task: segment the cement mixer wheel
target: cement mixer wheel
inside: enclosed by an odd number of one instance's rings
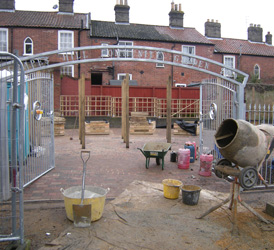
[[[222,159],[218,161],[216,165],[222,165],[231,166],[232,168],[232,163],[228,160],[226,159]],[[229,176],[221,172],[216,169],[214,169],[214,171],[215,175],[219,178],[225,178]]]
[[[239,176],[239,180],[241,187],[245,189],[249,189],[251,188],[257,183],[258,179],[258,171],[253,167],[246,167],[242,169]]]

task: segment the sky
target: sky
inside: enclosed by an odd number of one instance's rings
[[[273,13],[274,5],[274,0],[231,0],[227,1],[219,0],[174,0],[174,4],[181,4],[184,15],[184,27],[197,28],[195,29],[204,35],[204,24],[208,19],[218,21],[221,25],[221,37],[228,38],[247,39],[247,30],[250,24],[260,24],[263,29],[263,41],[265,41],[265,36],[269,31],[274,37],[274,17]],[[153,25],[158,25],[169,26],[169,13],[171,9],[171,4],[172,0],[127,0],[130,7],[130,14],[129,12],[130,23],[135,23]],[[91,13],[91,20],[110,21],[115,21],[115,16],[114,7],[117,0],[74,0],[74,12],[79,13]],[[59,0],[15,0],[15,6],[16,10],[49,11],[54,11],[53,6],[59,3]]]

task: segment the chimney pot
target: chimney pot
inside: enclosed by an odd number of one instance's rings
[[[172,1],[171,6],[171,10],[174,10],[174,1]]]
[[[179,4],[179,11],[182,11],[181,4]]]

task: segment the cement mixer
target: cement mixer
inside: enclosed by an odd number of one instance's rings
[[[220,152],[224,158],[217,162],[214,171],[217,177],[224,178],[230,176],[234,176],[239,178],[240,185],[245,189],[252,188],[257,182],[259,177],[262,178],[259,171],[263,163],[269,156],[274,146],[274,126],[265,124],[255,126],[250,123],[243,120],[226,119],[220,125],[215,135],[215,142]]]

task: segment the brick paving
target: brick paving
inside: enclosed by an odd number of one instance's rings
[[[214,174],[210,177],[203,177],[198,174],[200,165],[199,160],[190,164],[190,168],[187,170],[178,169],[177,163],[170,161],[170,150],[165,157],[165,167],[163,171],[160,166],[156,165],[156,160],[152,158],[148,169],[145,168],[145,157],[137,148],[142,148],[145,143],[151,141],[162,142],[166,142],[166,129],[157,129],[153,135],[130,135],[130,147],[127,149],[125,144],[121,138],[121,129],[117,128],[112,128],[109,135],[86,135],[86,150],[91,150],[91,156],[87,164],[86,181],[86,185],[99,186],[105,188],[110,188],[108,197],[114,198],[124,191],[129,184],[135,180],[148,181],[157,183],[161,183],[163,179],[170,178],[181,180],[184,184],[194,184],[210,190],[216,190],[225,192],[229,192],[230,185],[224,180],[217,178]],[[65,130],[65,136],[55,137],[55,168],[24,189],[24,200],[58,200],[63,198],[60,189],[65,189],[74,186],[81,185],[82,179],[82,170],[83,166],[80,154],[82,147],[78,138],[78,130],[70,130]],[[175,151],[183,147],[186,141],[195,141],[199,146],[199,136],[194,136],[172,135],[172,150]],[[73,140],[69,139],[73,136]]]

